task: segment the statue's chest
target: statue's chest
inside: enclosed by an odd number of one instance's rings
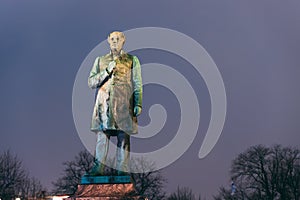
[[[113,73],[112,80],[113,84],[130,84],[132,75],[132,59],[131,59],[128,57],[122,57],[120,58],[115,60],[116,64],[116,67]],[[109,63],[112,62],[112,59],[104,59],[101,61],[100,68],[104,69],[108,67]]]

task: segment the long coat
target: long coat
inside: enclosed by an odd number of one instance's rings
[[[96,132],[100,131],[121,130],[129,134],[136,134],[138,131],[137,118],[134,114],[133,110],[135,106],[142,107],[142,84],[140,63],[137,57],[126,53],[122,51],[120,56],[116,61],[115,59],[116,66],[112,73],[108,74],[107,66],[113,61],[113,57],[111,53],[101,57],[97,57],[95,61],[89,76],[88,83],[89,87],[96,90],[96,96],[91,125],[91,131]]]

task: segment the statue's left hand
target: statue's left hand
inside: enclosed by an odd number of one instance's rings
[[[135,106],[134,109],[134,116],[136,116],[136,117],[140,115],[142,110],[143,109],[139,106]]]

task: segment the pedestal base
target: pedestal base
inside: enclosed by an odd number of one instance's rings
[[[93,176],[83,176],[80,185],[78,185],[77,190],[73,199],[80,200],[120,200],[124,199],[129,200],[143,200],[147,198],[137,195],[133,184],[131,181],[130,176]]]
[[[125,184],[90,184],[78,185],[78,188],[76,192],[76,200],[85,200],[89,199],[89,200],[93,199],[94,200],[115,199],[121,199],[125,196],[134,196],[135,191],[134,187],[132,183],[129,183]]]
[[[131,177],[129,176],[83,176],[81,179],[81,184],[106,184],[110,183],[111,184],[128,183],[132,183],[131,181]]]

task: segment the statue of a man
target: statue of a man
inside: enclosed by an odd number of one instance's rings
[[[110,33],[107,39],[111,49],[110,53],[100,57],[97,57],[95,61],[89,76],[88,83],[89,87],[96,90],[96,98],[92,117],[91,130],[97,134],[97,140],[95,156],[95,163],[89,175],[103,175],[108,149],[109,140],[111,136],[117,136],[116,168],[119,175],[128,170],[128,166],[130,147],[130,134],[137,134],[137,116],[142,112],[142,89],[141,68],[138,58],[123,51],[123,46],[125,42],[125,37],[123,33],[115,31],[115,32]]]

